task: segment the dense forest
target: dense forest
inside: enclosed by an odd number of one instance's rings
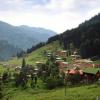
[[[50,43],[57,40],[59,41],[62,46],[63,44],[64,49],[68,49],[70,48],[70,44],[73,44],[74,48],[77,48],[80,52],[81,56],[84,58],[90,58],[95,56],[100,57],[100,14],[99,14],[95,16],[90,19],[91,20],[86,21],[78,26],[79,27],[69,30],[68,30],[59,35],[54,36],[49,38],[46,44]],[[41,43],[37,45],[32,47],[31,49],[28,49],[28,53],[29,53],[42,46],[44,46],[44,43]]]

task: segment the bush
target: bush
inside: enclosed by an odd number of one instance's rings
[[[2,78],[2,80],[4,83],[8,81],[8,73],[6,72],[4,72]]]
[[[56,79],[57,85],[58,86],[63,86],[64,84],[64,79],[62,78],[58,78]]]
[[[26,88],[27,82],[27,78],[26,74],[25,74],[21,72],[20,74],[16,74],[15,77],[15,85],[16,87],[20,86]]]
[[[72,85],[75,84],[79,83],[81,80],[81,76],[79,74],[71,75],[69,74],[67,77],[67,82],[70,82]]]
[[[92,61],[96,61],[96,60],[100,59],[98,56],[95,56],[91,58]]]
[[[49,89],[54,89],[55,88],[57,83],[56,81],[57,80],[52,77],[48,77],[46,80],[46,88]]]
[[[65,85],[64,84],[63,79],[58,77],[59,78],[48,77],[46,80],[46,88],[49,89],[53,89],[57,87]]]
[[[3,95],[2,86],[0,82],[0,99],[4,98],[3,97]]]
[[[3,97],[3,95],[1,91],[0,92],[0,99],[4,98]]]

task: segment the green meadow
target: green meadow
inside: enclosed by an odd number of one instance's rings
[[[64,86],[63,88],[60,88],[52,90],[43,90],[35,88],[35,89],[28,88],[28,89],[23,90],[16,88],[7,88],[5,89],[6,93],[3,99],[1,100],[98,100],[100,99],[100,86],[95,84],[95,85],[82,86],[78,87],[68,88],[67,86],[66,91],[66,97],[65,94],[65,90]],[[98,98],[99,98],[99,99],[95,99]]]
[[[46,49],[47,52],[51,52],[56,51],[59,47],[59,49],[63,49],[62,48],[59,43],[60,42],[56,41],[54,42],[53,42],[36,50],[33,52],[25,56],[26,63],[28,64],[35,65],[36,62],[39,61],[44,61],[45,62],[47,58],[45,57],[47,56],[43,55],[43,53]],[[22,61],[23,58],[12,58],[12,59],[6,62],[1,62],[3,63],[13,65],[21,65]]]

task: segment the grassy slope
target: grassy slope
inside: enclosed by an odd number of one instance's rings
[[[35,51],[27,55],[27,57],[25,57],[27,65],[28,64],[35,64],[36,61],[45,61],[46,59],[46,58],[43,54],[43,52],[44,50],[52,52],[50,51],[54,51],[58,48],[60,48],[60,46],[57,40],[56,42],[54,42],[42,47],[39,49],[38,49]],[[9,62],[5,62],[6,64],[17,65],[21,65],[22,61],[22,58],[19,59],[15,58],[12,60],[7,61]]]
[[[5,70],[5,69],[1,64],[0,66],[0,74],[2,74]]]
[[[66,93],[66,97],[64,93],[65,89],[64,88],[52,90],[46,91],[48,90],[35,90],[33,89],[34,90],[30,89],[23,90],[17,89],[11,89],[10,91],[10,88],[8,92],[9,98],[11,100],[96,100],[97,95],[100,99],[100,86],[95,85],[91,85],[89,86],[84,86],[71,88],[67,88]]]

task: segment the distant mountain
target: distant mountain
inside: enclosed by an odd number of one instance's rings
[[[19,26],[13,26],[7,23],[0,21],[0,44],[3,44],[4,43],[6,48],[7,48],[9,49],[5,49],[0,45],[1,50],[2,48],[2,53],[0,50],[0,57],[2,60],[4,54],[4,58],[6,58],[6,55],[11,55],[14,53],[10,54],[12,53],[8,50],[11,50],[11,52],[13,47],[13,52],[15,49],[15,54],[17,49],[19,50],[19,48],[23,50],[25,50],[32,47],[34,45],[38,44],[39,42],[43,42],[47,41],[49,37],[56,35],[56,32],[53,32],[53,31],[42,28],[38,28],[26,26],[25,25]],[[8,59],[8,56],[7,57]]]
[[[44,42],[48,40],[49,37],[56,35],[56,32],[53,32],[53,31],[41,28],[29,27],[24,25],[20,26],[13,26],[1,21],[0,22],[0,40],[5,40],[9,42],[11,44],[19,48],[24,49],[30,48],[32,46],[40,42]]]
[[[0,60],[6,60],[12,57],[12,56],[16,56],[17,52],[20,52],[22,50],[15,47],[14,46],[9,44],[8,42],[4,40],[0,40]]]

